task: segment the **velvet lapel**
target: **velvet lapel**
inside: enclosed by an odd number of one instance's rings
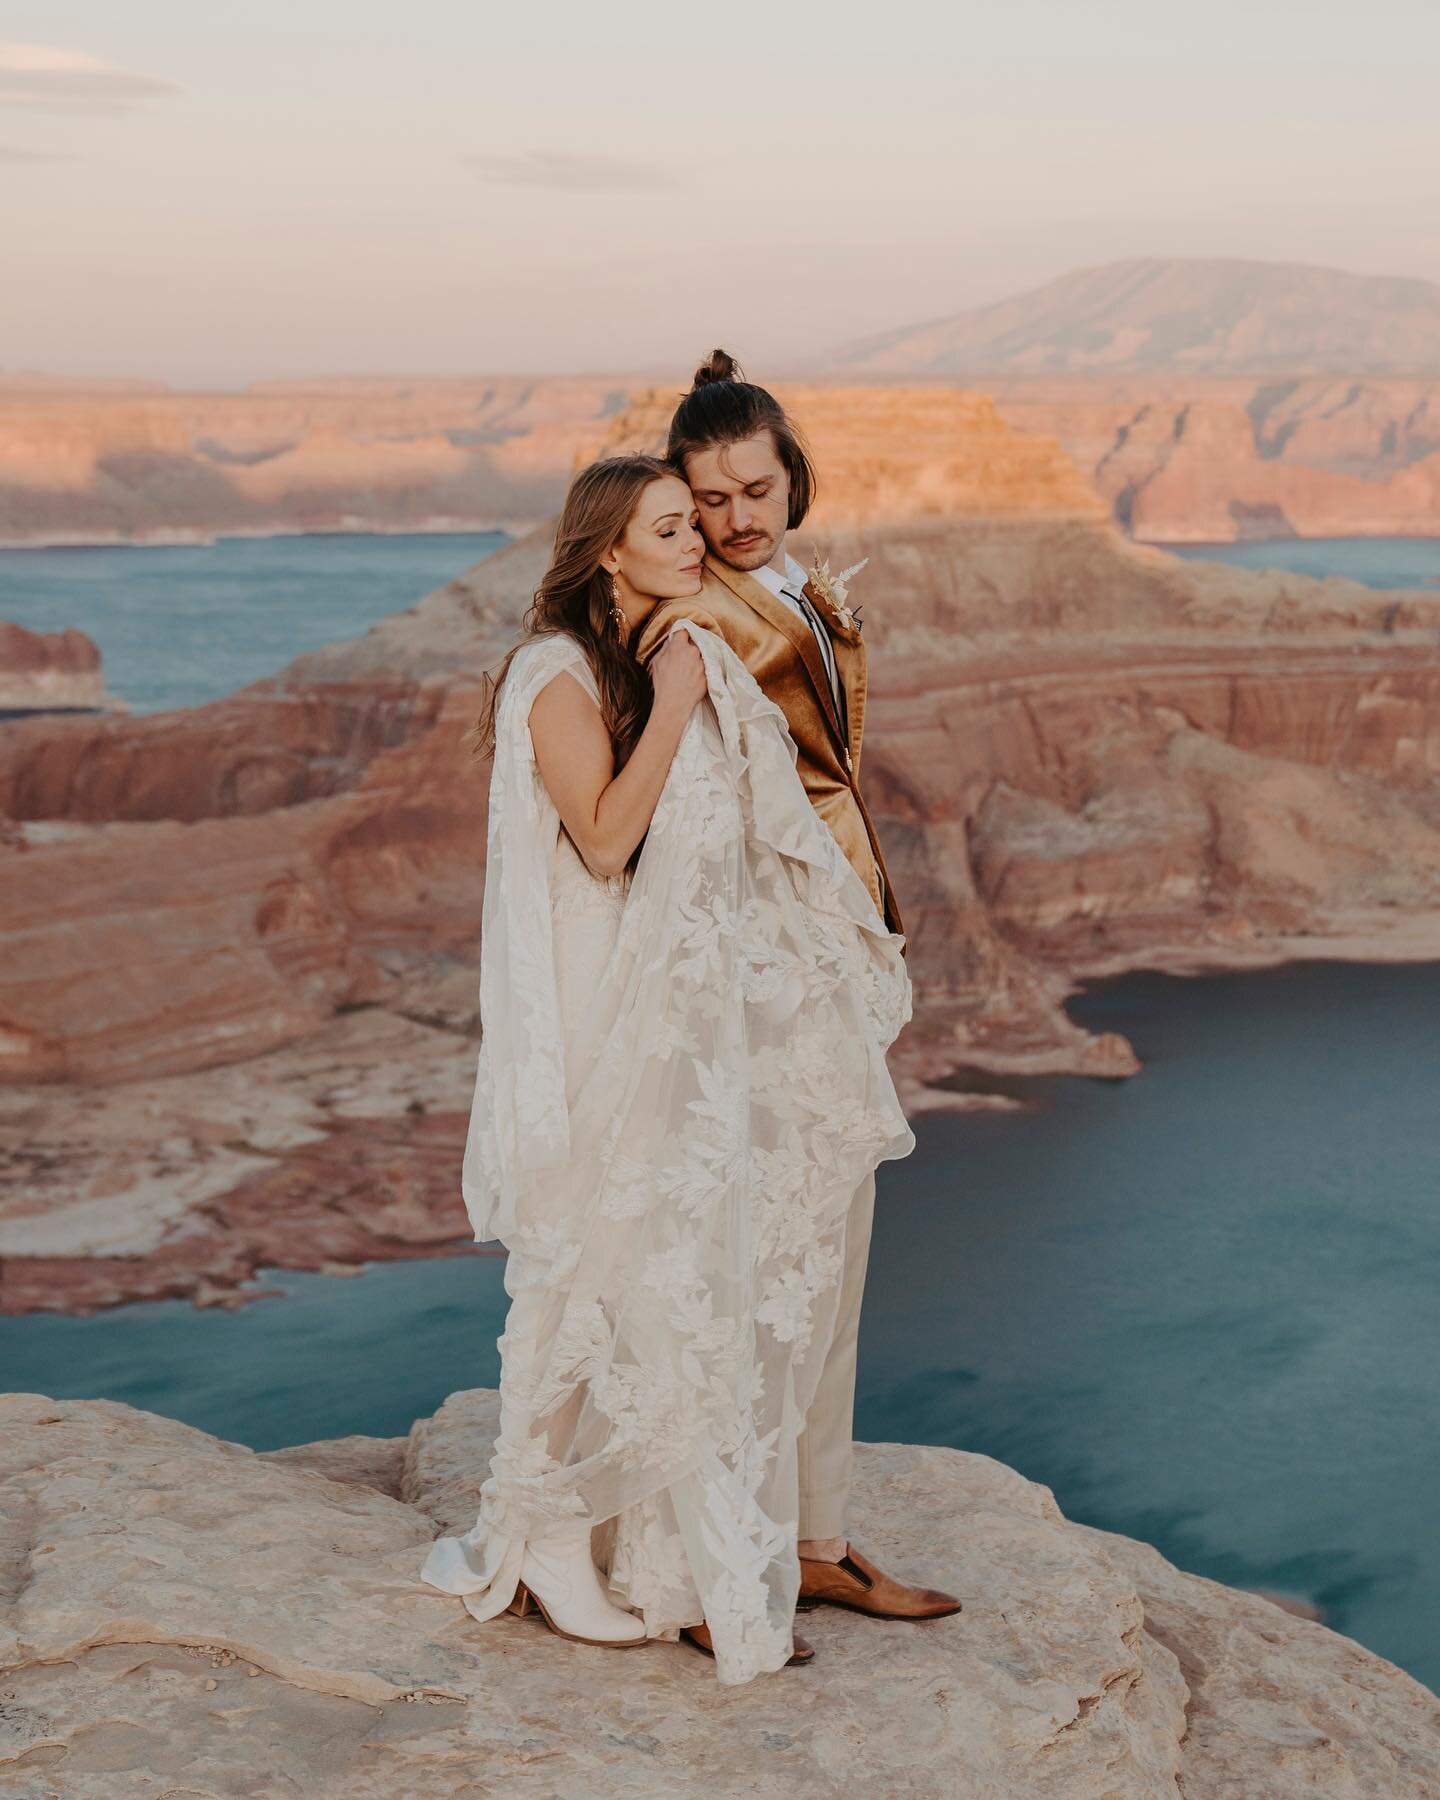
[[[841,686],[845,697],[849,739],[848,747],[854,766],[858,765],[866,706],[868,685],[865,653],[858,627],[849,631],[832,618],[829,604],[815,592],[811,583],[807,581],[806,591],[829,631]]]
[[[753,576],[733,568],[707,553],[705,566],[721,582],[790,641],[804,663],[821,706],[839,747],[844,751],[848,749],[837,713],[827,671],[811,628],[804,620]]]

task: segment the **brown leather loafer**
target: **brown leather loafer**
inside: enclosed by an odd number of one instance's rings
[[[947,1616],[962,1611],[962,1600],[944,1591],[904,1584],[886,1575],[850,1543],[844,1556],[837,1562],[800,1557],[801,1580],[796,1610],[810,1610],[824,1603],[842,1606],[880,1618],[916,1620]]]
[[[703,1624],[681,1628],[681,1638],[710,1657],[715,1655],[708,1625]],[[800,1634],[794,1634],[792,1655],[787,1659],[787,1666],[803,1664],[813,1660],[815,1653],[813,1648]]]

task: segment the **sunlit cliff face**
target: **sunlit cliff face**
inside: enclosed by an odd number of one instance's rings
[[[770,564],[783,567],[783,546],[789,519],[789,481],[769,430],[745,439],[694,453],[686,459],[687,474],[699,512],[701,529],[711,551],[729,566],[748,572]]]

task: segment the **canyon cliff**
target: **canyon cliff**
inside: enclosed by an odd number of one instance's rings
[[[473,1077],[486,780],[462,743],[490,669],[512,640],[549,548],[543,530],[486,559],[405,612],[213,705],[143,718],[63,717],[15,722],[0,745],[0,805],[10,836],[0,917],[0,1124],[16,1176],[0,1217],[0,1307],[88,1309],[139,1294],[188,1294],[202,1304],[240,1304],[237,1284],[263,1262],[310,1268],[468,1248],[454,1176]],[[821,500],[796,549],[854,563],[873,676],[861,773],[906,917],[918,1011],[893,1056],[910,1107],[995,1104],[969,1081],[973,1070],[1129,1075],[1138,1064],[1124,1039],[1087,1035],[1063,1010],[1078,981],[1131,968],[1239,968],[1299,957],[1440,957],[1440,597],[1184,562],[1124,540],[1092,489],[1052,440],[1007,426],[991,400],[946,388],[792,391],[822,470]],[[602,434],[611,446],[652,444],[669,402],[658,393],[611,417]]]
[[[262,384],[242,394],[39,393],[0,387],[0,544],[203,540],[215,535],[298,531],[535,528],[555,512],[574,466],[591,455],[631,400],[643,404],[646,383],[571,379],[373,380]],[[1041,439],[1040,457],[1059,445],[1126,533],[1141,542],[1227,542],[1250,537],[1440,535],[1440,381],[1429,377],[1329,376],[1243,377],[1163,372],[1040,375],[996,369],[979,383],[1005,422]],[[899,413],[932,388],[958,411],[977,397],[948,376],[895,388]],[[884,459],[888,480],[928,483],[932,475],[890,441]],[[815,391],[780,383],[782,396]]]
[[[1271,381],[1161,377],[1100,380],[993,379],[987,384],[1004,419],[1023,430],[1054,436],[1134,540],[1159,544],[1309,537],[1440,536],[1440,380],[1308,377]]]
[[[579,451],[624,399],[622,383],[566,378],[501,378],[258,382],[240,394],[46,390],[0,385],[0,544],[204,540],[214,535],[338,530],[528,528],[552,512]]]
[[[292,1793],[320,1797],[515,1795],[953,1796],[955,1800],[1288,1800],[1315,1795],[1425,1800],[1440,1778],[1440,1707],[1416,1681],[1354,1642],[1261,1598],[1181,1572],[1144,1544],[1068,1522],[1048,1489],[981,1455],[891,1442],[856,1446],[855,1539],[906,1580],[942,1579],[964,1599],[962,1614],[922,1624],[875,1621],[829,1606],[804,1617],[817,1663],[722,1690],[708,1661],[687,1646],[655,1640],[624,1653],[563,1641],[532,1617],[474,1622],[458,1600],[422,1585],[418,1572],[435,1535],[472,1524],[498,1423],[497,1394],[461,1391],[399,1439],[352,1437],[258,1454],[183,1424],[112,1402],[0,1396],[0,1493],[13,1526],[0,1553],[0,1769],[25,1792],[107,1800],[121,1793]]]

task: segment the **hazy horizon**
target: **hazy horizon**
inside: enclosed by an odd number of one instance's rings
[[[884,36],[854,1],[725,26],[641,0],[605,15],[569,0],[501,18],[430,6],[391,22],[359,19],[336,0],[212,16],[170,0],[138,0],[121,15],[93,0],[20,3],[0,44],[0,162],[14,275],[0,298],[0,365],[5,372],[161,380],[183,388],[227,388],[289,376],[622,373],[685,367],[722,340],[756,365],[793,366],[821,349],[1011,296],[1077,268],[1132,256],[1234,256],[1440,281],[1440,130],[1432,120],[1440,8],[1381,0],[1361,18],[1337,4],[1247,6],[1220,0],[1205,14],[1120,0],[1100,14],[1047,0],[1019,0],[1000,17],[913,0],[888,8]]]

